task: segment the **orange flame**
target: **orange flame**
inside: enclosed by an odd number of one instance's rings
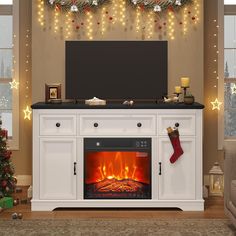
[[[86,175],[86,184],[99,182],[105,179],[114,179],[118,180],[129,179],[145,183],[150,183],[150,158],[147,153],[143,152],[117,152],[111,151],[113,152],[104,151],[106,152],[90,152],[86,154],[85,163],[86,161],[86,167],[85,171]]]

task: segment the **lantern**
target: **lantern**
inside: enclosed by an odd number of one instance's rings
[[[213,166],[209,172],[210,178],[210,193],[209,191],[210,196],[223,196],[224,186],[224,176],[223,172],[220,167],[218,162],[215,162]]]

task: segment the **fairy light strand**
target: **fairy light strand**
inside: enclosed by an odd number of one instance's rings
[[[121,24],[121,25],[125,26],[126,24],[125,20],[126,16],[125,11],[126,13],[126,1],[124,0],[120,0],[119,9],[120,9],[119,12],[120,13],[119,20]]]
[[[59,10],[57,6],[56,6],[54,10],[54,32],[57,33],[59,28],[58,24],[59,22]]]
[[[140,18],[141,14],[139,5],[136,9],[136,32],[139,33],[140,31]]]
[[[198,23],[200,19],[199,20],[200,8],[199,0],[194,0],[194,5],[195,17],[195,21],[194,21],[196,25]]]
[[[41,26],[44,26],[44,0],[38,0],[38,21]]]
[[[65,38],[68,39],[71,37],[72,31],[71,33],[72,29],[71,22],[72,21],[71,16],[71,12],[67,12],[66,17],[66,23],[65,32],[66,30],[65,35],[66,33]]]
[[[174,13],[171,11],[169,11],[168,16],[168,35],[171,40],[174,40],[175,39],[174,35],[175,31],[174,29],[175,25],[174,20]]]
[[[188,26],[187,28],[188,22],[187,20],[188,16],[188,10],[186,6],[183,11],[183,34],[186,35],[188,30]]]
[[[154,27],[154,15],[153,11],[149,11],[148,15],[147,16],[148,20],[147,21],[148,26],[147,27],[147,39],[151,39],[153,37]]]
[[[113,19],[112,23],[115,24],[117,21],[118,15],[118,11],[119,7],[118,2],[117,0],[113,0],[112,5],[113,3],[112,13],[113,11]]]
[[[93,40],[93,16],[91,12],[89,11],[87,11],[86,14],[87,19],[86,20],[87,24],[86,31],[87,31],[86,33],[87,37],[89,40]]]
[[[104,7],[102,8],[101,17],[102,15],[101,20],[101,33],[103,36],[106,30],[106,8]]]

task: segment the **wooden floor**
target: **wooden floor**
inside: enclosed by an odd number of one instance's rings
[[[22,213],[24,219],[62,219],[85,218],[155,218],[159,219],[168,218],[188,219],[192,218],[199,219],[219,219],[226,218],[224,213],[223,198],[213,197],[215,198],[205,199],[205,211],[201,212],[184,212],[180,210],[174,209],[137,209],[74,209],[59,209],[52,212],[31,212],[30,203],[26,204],[20,204],[10,209],[7,209],[0,213],[0,219],[10,219],[13,212]],[[23,192],[19,194],[15,194],[14,198],[18,198],[20,199],[25,198],[26,192],[23,188]]]

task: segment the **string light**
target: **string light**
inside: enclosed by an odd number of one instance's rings
[[[112,13],[113,11],[113,22],[111,23],[115,24],[117,22],[118,10],[118,6],[119,8],[118,3],[118,1],[117,0],[113,0],[112,5],[113,3]]]
[[[186,35],[188,29],[187,28],[188,20],[187,22],[188,14],[188,10],[186,6],[183,11],[183,34]]]
[[[56,6],[54,10],[54,32],[57,33],[58,32],[58,28],[60,27],[58,27],[59,19],[59,10],[57,6]]]
[[[66,30],[66,34],[65,38],[68,39],[71,37],[71,28],[72,30],[71,21],[72,21],[71,16],[71,12],[67,12],[66,17],[66,27],[65,32]]]
[[[169,22],[168,29],[168,34],[170,39],[173,40],[175,39],[174,34],[175,30],[174,29],[174,24],[175,26],[174,21],[174,13],[171,11],[169,11],[168,16],[168,24]]]
[[[218,109],[216,110],[220,110],[220,106],[222,105],[222,102],[219,102],[217,98],[216,98],[214,102],[212,102],[211,101],[212,107],[213,105],[212,110]]]
[[[217,59],[219,51],[218,52],[217,39],[218,31],[219,27],[215,18],[213,21],[213,22],[215,25],[215,32],[213,32],[213,36],[212,39],[214,40],[213,45],[213,47],[212,47],[215,51],[215,58],[213,58],[213,61],[215,69],[213,71],[213,76],[216,80],[216,82],[213,86],[214,89],[218,88],[217,87],[218,82],[219,78],[218,71]],[[212,110],[220,110],[220,106],[222,105],[222,102],[218,101],[217,97],[214,102],[213,100],[211,103],[212,107]],[[216,89],[217,93],[219,92]]]
[[[104,7],[103,6],[102,11],[101,15],[102,13],[101,22],[101,33],[103,36],[106,30],[106,8]]]
[[[147,16],[148,19],[147,24],[148,24],[147,29],[147,38],[150,39],[152,38],[154,29],[154,18],[153,14],[154,15],[153,11],[150,11]]]
[[[120,15],[119,19],[120,23],[124,26],[126,25],[125,19],[126,15],[125,16],[126,8],[126,0],[119,0],[120,2],[119,6],[120,12],[119,10]]]
[[[86,14],[87,18],[86,22],[87,20],[87,25],[86,29],[87,31],[87,36],[89,40],[93,40],[93,22],[92,24],[93,20],[93,16],[90,11],[87,11]]]
[[[43,25],[44,27],[44,0],[38,0],[38,21],[42,27]]]
[[[31,120],[31,116],[32,112],[29,105],[31,103],[29,94],[30,88],[30,84],[29,80],[30,76],[31,60],[31,34],[30,29],[27,29],[25,35],[25,73],[25,92],[24,90],[26,108],[24,110],[23,108],[24,117],[25,121],[26,119]],[[27,9],[27,19],[29,19],[30,13],[30,9]]]
[[[9,83],[11,87],[9,88],[14,89],[18,89],[19,83],[19,81],[18,83],[15,79],[11,82],[9,82]]]
[[[200,12],[199,8],[200,8],[199,0],[194,0],[194,4],[195,8],[194,6],[195,14],[195,23],[196,25],[199,21],[199,16]]]
[[[140,15],[141,15],[140,11],[140,7],[138,6],[136,9],[136,32],[138,33],[140,30]]]
[[[28,105],[26,108],[26,109],[23,110],[24,114],[24,119],[27,120],[25,119],[31,120],[31,115],[32,111],[30,109]]]

